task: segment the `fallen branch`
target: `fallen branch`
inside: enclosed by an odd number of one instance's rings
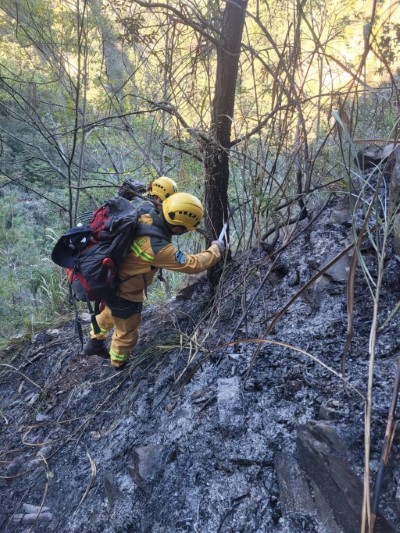
[[[86,497],[93,484],[94,480],[96,477],[97,473],[97,469],[96,464],[92,459],[88,451],[87,452],[87,456],[89,460],[91,468],[91,476],[88,483],[87,487],[78,505],[73,514],[73,516],[75,516]]]

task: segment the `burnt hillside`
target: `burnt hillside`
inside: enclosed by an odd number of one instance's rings
[[[6,532],[223,532],[359,532],[364,452],[364,400],[367,384],[369,335],[372,317],[372,299],[360,267],[357,271],[354,310],[354,336],[346,364],[346,386],[340,378],[341,356],[346,339],[347,323],[346,291],[351,251],[336,262],[295,300],[269,333],[267,329],[276,315],[305,284],[351,242],[351,226],[339,203],[317,216],[315,212],[278,243],[273,256],[262,249],[236,255],[226,267],[218,293],[212,296],[204,278],[165,306],[146,308],[140,341],[128,368],[116,373],[106,361],[96,356],[83,358],[72,324],[38,333],[20,346],[10,346],[6,356],[18,352],[11,366],[2,365],[0,397],[1,464],[0,487],[0,530]],[[372,482],[378,470],[399,350],[399,317],[397,313],[378,335],[371,447]],[[375,531],[395,531],[400,521],[399,435],[395,436],[380,499],[382,514]],[[400,299],[399,264],[393,252],[386,259],[379,320],[381,325]],[[361,251],[373,277],[376,273],[373,251],[367,247]]]

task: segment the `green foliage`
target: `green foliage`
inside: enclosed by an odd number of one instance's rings
[[[29,183],[33,185],[35,184],[39,186],[49,187],[50,185],[55,186],[59,180],[59,175],[54,172],[47,164],[42,161],[38,160],[30,160],[23,164],[23,168],[25,172],[25,176]]]
[[[3,325],[0,340],[0,346],[7,344],[11,339],[30,332],[40,325],[53,323],[56,318],[68,312],[66,287],[63,273],[53,265],[49,257],[54,240],[49,238],[44,229],[54,217],[54,212],[44,201],[27,199],[26,195],[19,196],[11,189],[0,200],[0,296],[2,303],[0,310],[0,320]]]
[[[384,57],[387,64],[393,64],[398,63],[400,56],[400,25],[398,22],[394,23],[394,22],[387,21],[383,25],[379,37],[379,46],[382,57]],[[377,72],[381,74],[385,73],[385,68],[383,64],[377,68]]]
[[[63,316],[69,309],[66,304],[69,294],[67,280],[65,274],[60,268],[55,271],[45,272],[39,276],[37,280],[36,297],[38,319],[43,322],[49,323],[51,324],[57,316]]]
[[[182,274],[177,273],[170,271],[163,271],[163,277],[164,281],[162,281],[156,277],[153,282],[153,283],[148,289],[147,304],[156,304],[168,301],[177,293],[179,289],[182,284]]]

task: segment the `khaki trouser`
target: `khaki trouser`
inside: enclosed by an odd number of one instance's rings
[[[91,327],[90,335],[92,339],[105,340],[110,330],[114,327],[110,349],[110,355],[111,363],[124,363],[128,358],[130,353],[138,340],[141,321],[141,313],[136,313],[125,319],[112,316],[110,308],[106,305],[104,309],[96,318],[99,327],[101,331],[97,336]]]

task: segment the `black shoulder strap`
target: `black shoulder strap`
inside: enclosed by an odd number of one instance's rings
[[[159,237],[169,242],[171,242],[172,235],[171,237],[171,235],[164,232],[160,229],[152,225],[144,224],[140,223],[140,225],[139,223],[135,232],[135,237],[138,236],[152,236]]]

